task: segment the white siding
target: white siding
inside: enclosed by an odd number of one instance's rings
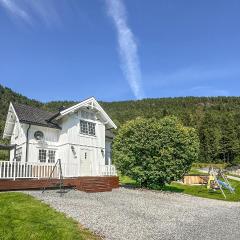
[[[38,162],[39,149],[47,149],[56,150],[56,160],[58,157],[58,142],[60,131],[56,129],[43,127],[39,126],[31,125],[30,129],[29,130],[29,141],[28,158],[28,162]],[[34,133],[37,131],[42,131],[44,135],[44,137],[43,141],[37,141],[34,137]]]
[[[90,158],[91,165],[91,169],[92,175],[97,175],[100,169],[100,165],[104,165],[105,161],[104,162],[105,142],[105,125],[101,121],[97,120],[92,120],[92,114],[90,119],[83,118],[85,120],[89,120],[95,123],[96,136],[91,136],[85,135],[80,133],[80,120],[82,117],[80,112],[78,112],[73,114],[62,119],[61,125],[62,129],[59,138],[59,149],[65,148],[64,149],[62,152],[68,153],[68,157],[66,157],[66,160],[62,160],[69,165],[73,164],[74,165],[80,165],[81,152],[84,152],[85,149],[91,152],[91,160]],[[75,150],[75,157],[74,155],[71,146],[73,146]]]
[[[67,176],[79,176],[81,171],[80,167],[81,160],[84,156],[85,152],[87,152],[91,167],[91,175],[98,175],[100,170],[101,165],[105,165],[105,123],[98,119],[94,112],[90,112],[90,114],[82,115],[81,111],[71,114],[69,114],[59,121],[59,125],[61,126],[61,130],[50,128],[32,125],[29,130],[29,137],[28,160],[30,162],[38,162],[39,149],[51,149],[56,150],[56,161],[59,157],[64,165],[70,166],[70,171],[63,174]],[[22,149],[22,161],[25,162],[26,140],[27,130],[29,126],[28,124],[18,124],[19,128],[19,135],[17,138],[13,135],[11,139],[11,143],[24,147]],[[90,121],[95,123],[96,136],[85,135],[80,133],[80,121],[83,117],[85,121]],[[44,141],[37,141],[34,137],[34,133],[37,131],[42,131],[44,135]],[[110,151],[110,144],[107,144],[107,155]],[[16,134],[17,132],[17,123],[16,126]]]
[[[14,126],[13,135],[11,137],[11,144],[16,144],[17,146],[17,148],[22,148],[22,154],[21,161],[24,161],[25,157],[26,147],[26,141],[25,128],[25,124],[20,123],[17,121],[16,121]],[[10,153],[10,160],[12,161],[14,158],[14,150],[11,150]]]

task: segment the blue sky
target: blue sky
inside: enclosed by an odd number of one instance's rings
[[[127,0],[0,0],[0,83],[28,97],[43,101],[58,100],[80,100],[94,95],[99,100],[111,101],[146,98],[184,96],[238,96],[240,85],[240,0],[203,0],[199,1],[185,0],[153,0],[149,1]]]

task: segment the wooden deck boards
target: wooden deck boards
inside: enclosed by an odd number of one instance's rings
[[[95,176],[97,177],[84,177],[70,178],[66,178],[63,180],[65,188],[66,187],[72,187],[77,189],[78,190],[88,192],[99,192],[110,191],[114,188],[118,188],[119,186],[119,179],[117,176],[113,176],[99,177]],[[22,179],[12,180],[8,179],[10,180],[0,180],[0,191],[19,190],[38,189],[42,189],[43,187],[50,188],[58,187],[60,180],[58,179],[39,179],[41,180],[33,179]]]

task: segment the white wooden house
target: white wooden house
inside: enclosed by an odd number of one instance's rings
[[[0,163],[3,169],[3,164],[17,167],[22,164],[30,166],[30,171],[25,167],[25,172],[17,170],[19,169],[7,171],[1,173],[9,174],[9,177],[28,177],[35,178],[46,177],[48,173],[39,173],[38,166],[49,166],[53,167],[57,159],[61,159],[64,177],[95,176],[116,175],[115,167],[111,163],[111,145],[113,138],[112,130],[117,128],[114,123],[96,100],[92,97],[81,102],[69,108],[60,110],[56,113],[52,113],[26,105],[15,103],[10,103],[4,131],[3,138],[9,138],[12,146],[17,146],[10,151],[10,159],[9,163]],[[18,165],[11,164],[12,163],[18,163]]]

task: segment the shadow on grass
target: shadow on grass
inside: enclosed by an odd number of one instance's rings
[[[210,190],[208,192],[209,195],[216,196],[222,196],[222,193],[220,191],[216,191]]]
[[[147,188],[144,188],[137,184],[121,184],[121,187],[128,189],[138,189],[136,188],[142,189],[157,190],[161,191],[176,192],[180,193],[184,191],[184,189],[181,189],[177,187],[173,186],[167,185],[163,187],[156,186]]]
[[[140,185],[136,184],[120,184],[121,187],[128,189],[132,189],[141,188]]]
[[[164,186],[162,189],[158,189],[164,191],[175,192],[180,193],[184,191],[185,190],[174,186],[168,185]]]

